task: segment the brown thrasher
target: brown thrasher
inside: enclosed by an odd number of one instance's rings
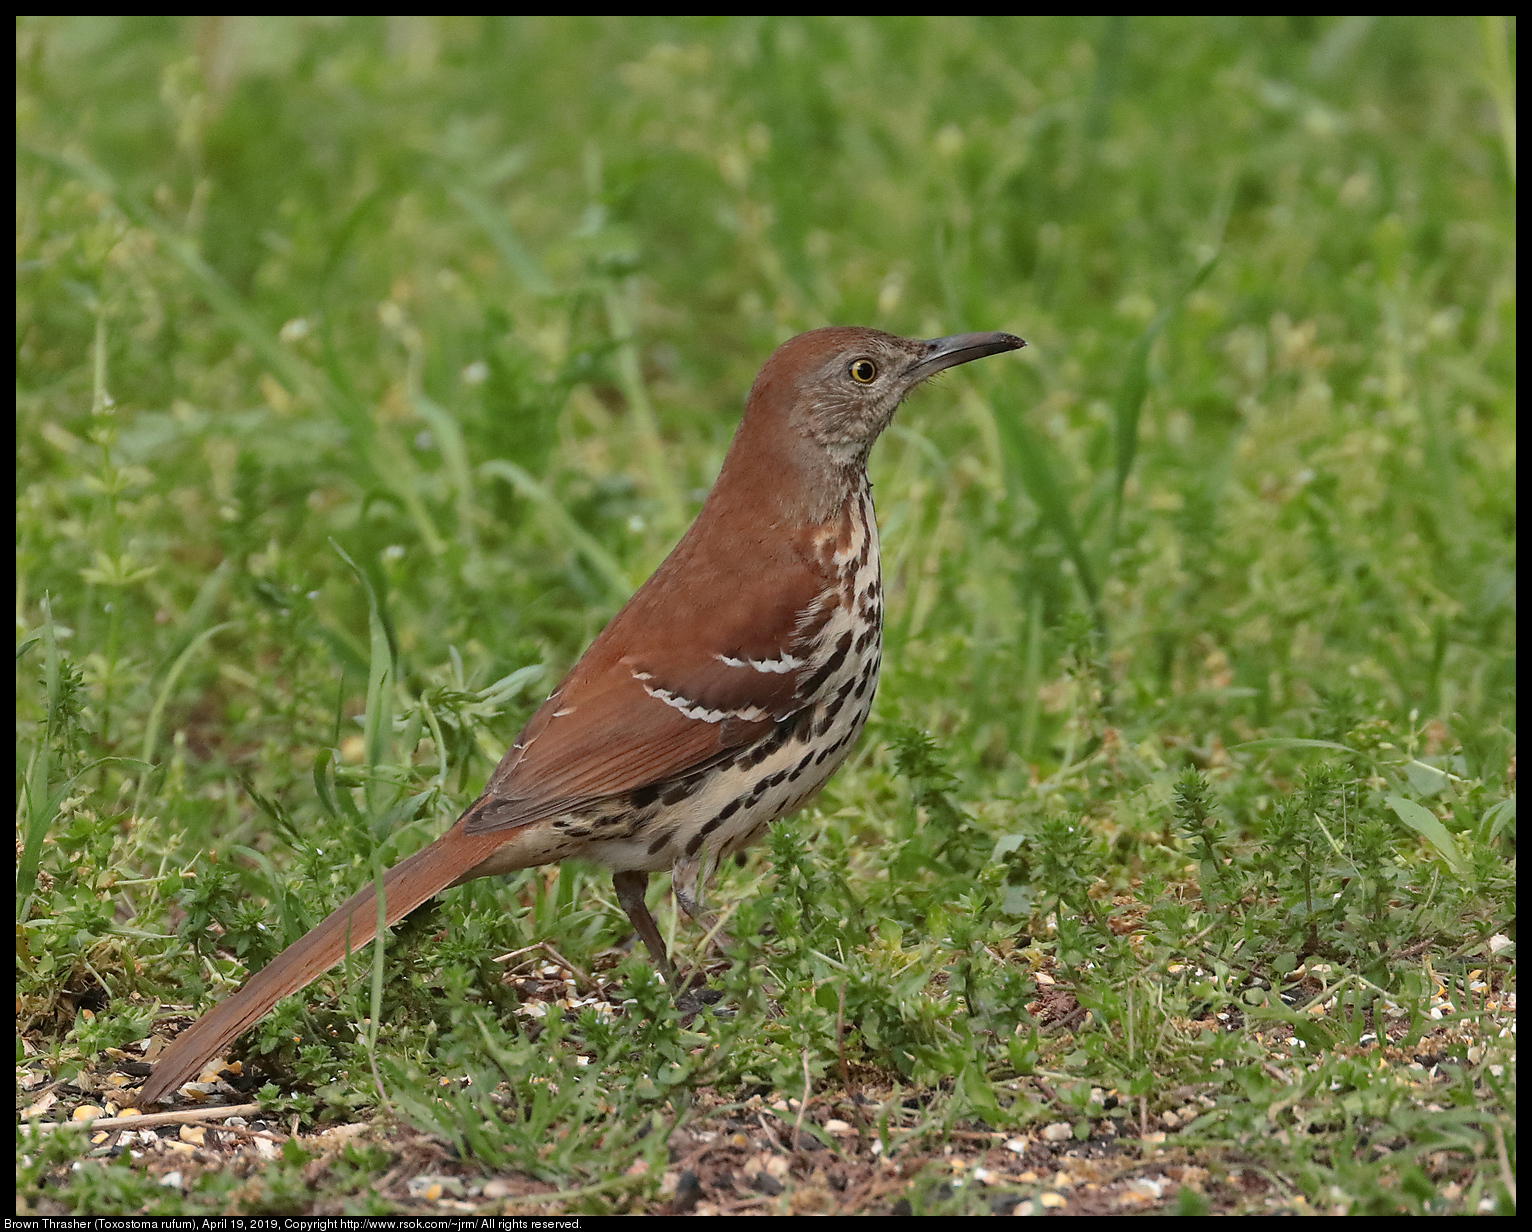
[[[646,584],[635,593],[529,721],[492,774],[481,796],[441,838],[383,874],[386,920],[392,925],[438,892],[469,880],[578,856],[612,868],[617,897],[674,994],[681,991],[644,897],[650,872],[670,867],[676,899],[693,919],[701,919],[703,890],[715,864],[758,838],[769,824],[811,798],[848,754],[870,710],[881,657],[882,598],[876,525],[866,467],[869,450],[908,392],[943,369],[1025,345],[1007,333],[975,333],[916,341],[865,328],[837,327],[806,332],[780,345],[760,371],[716,483],[695,522]],[[271,1008],[375,936],[378,916],[374,886],[369,884],[175,1040],[139,1093],[152,1104],[177,1088]]]

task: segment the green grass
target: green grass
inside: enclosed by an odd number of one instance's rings
[[[576,864],[462,887],[270,1015],[238,1050],[284,1142],[273,1160],[53,1134],[18,1151],[19,1209],[42,1213],[277,1213],[440,1209],[422,1174],[480,1210],[665,1210],[688,1168],[722,1209],[980,1212],[1014,1209],[1459,1213],[1514,1210],[1515,23],[1496,19],[597,20],[36,18],[18,23],[18,1106],[130,1105],[111,1074],[180,1007],[212,1004],[381,868],[438,834],[472,798],[534,704],[675,542],[717,470],[751,378],[777,341],[828,322],[928,335],[1003,327],[1029,340],[1025,353],[964,368],[914,398],[872,455],[889,600],[884,675],[867,736],[821,799],[715,886],[736,944],[715,975],[736,1015],[681,1021],[647,972],[604,875]],[[624,1013],[552,1004],[562,985],[494,957],[542,942],[631,1001]],[[316,1121],[373,1123],[343,1151],[312,1137]],[[788,1173],[753,1189],[746,1154],[783,1150]],[[700,940],[653,894],[684,955]]]

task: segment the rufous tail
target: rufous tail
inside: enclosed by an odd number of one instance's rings
[[[344,957],[374,938],[378,921],[374,883],[363,888],[332,914],[261,969],[239,991],[216,1006],[180,1035],[158,1060],[139,1094],[143,1103],[155,1103],[200,1073],[202,1067],[222,1051],[282,998],[300,990]],[[435,842],[383,873],[386,924],[392,925],[474,867],[507,839],[504,833],[467,835],[460,822]]]

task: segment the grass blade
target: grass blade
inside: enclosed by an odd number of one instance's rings
[[[1154,343],[1171,319],[1194,291],[1204,283],[1218,263],[1220,253],[1216,252],[1206,259],[1172,301],[1156,315],[1137,340],[1130,352],[1123,378],[1114,400],[1114,420],[1116,428],[1116,474],[1109,544],[1116,545],[1124,488],[1137,455],[1140,418],[1148,390],[1148,360]]]
[[[632,594],[634,588],[622,566],[612,554],[579,525],[547,487],[518,466],[504,459],[492,459],[479,465],[479,474],[503,478],[535,506],[549,528],[575,548],[607,583],[613,595],[624,600]]]
[[[1037,506],[1044,521],[1060,539],[1077,572],[1078,579],[1087,599],[1096,628],[1104,637],[1106,628],[1099,600],[1099,589],[1094,572],[1070,511],[1068,500],[1052,469],[1045,444],[1018,415],[996,417],[1008,465],[1007,473],[1015,476],[1021,489]]]
[[[1360,751],[1336,742],[1314,739],[1290,737],[1276,737],[1243,742],[1231,747],[1230,751],[1281,748],[1302,748],[1325,749],[1358,756]]]
[[[528,291],[537,296],[547,296],[554,294],[554,287],[537,261],[522,243],[503,214],[481,195],[469,189],[458,186],[449,190],[449,195],[489,236],[506,265]]]
[[[45,711],[27,780],[27,817],[22,851],[17,864],[16,895],[18,903],[17,922],[24,923],[28,918],[36,885],[43,838],[52,815],[49,787],[52,770],[52,741],[59,726],[60,696],[59,656],[50,596],[45,594],[40,603],[43,620]]]
[[[460,424],[447,410],[423,395],[417,395],[415,401],[417,410],[430,426],[440,447],[442,456],[453,482],[458,541],[467,543],[471,556],[478,551],[476,527],[473,477]]]
[[[212,636],[232,626],[234,622],[225,622],[211,627],[196,635],[175,660],[157,694],[149,715],[140,756],[145,765],[154,766],[153,757],[158,741],[165,708],[182,672],[195,654]],[[141,775],[135,796],[134,815],[141,816],[152,768]]]
[[[378,594],[368,576],[332,538],[331,545],[355,574],[362,585],[368,599],[370,652],[367,697],[364,719],[364,758],[367,772],[365,792],[370,822],[375,822],[383,810],[378,769],[390,759],[393,722],[392,696],[396,665],[392,639]]]
[[[1419,804],[1395,795],[1385,796],[1385,803],[1405,824],[1427,839],[1441,854],[1455,874],[1461,877],[1466,875],[1467,870],[1456,840],[1441,821]]]
[[[625,285],[610,284],[606,291],[605,300],[611,334],[618,344],[616,359],[618,383],[634,423],[640,449],[645,461],[653,494],[663,509],[667,529],[679,531],[685,520],[685,509],[681,491],[667,459],[652,406],[643,379],[636,340],[637,332],[634,322],[636,291],[630,282]]]

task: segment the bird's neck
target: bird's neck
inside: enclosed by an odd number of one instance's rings
[[[785,530],[809,529],[838,519],[849,504],[856,502],[867,487],[867,446],[853,451],[831,448],[790,431],[768,430],[761,417],[747,415],[737,432],[699,519],[731,522],[740,515],[767,520]]]

